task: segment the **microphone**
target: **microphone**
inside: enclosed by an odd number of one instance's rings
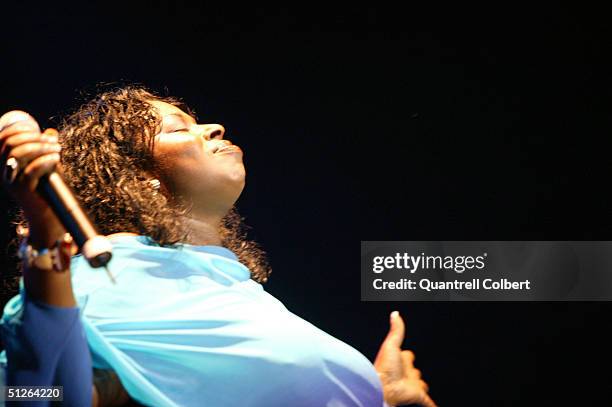
[[[114,283],[114,278],[106,266],[112,257],[112,246],[108,239],[98,233],[95,227],[85,213],[69,188],[58,173],[55,171],[40,178],[36,190],[49,205],[55,214],[72,237],[90,266],[94,268],[105,267],[110,278]],[[3,116],[0,120],[0,130],[21,121],[36,121],[28,114],[21,111],[14,111]]]
[[[85,258],[92,268],[106,267],[112,256],[112,246],[108,240],[103,236],[99,234],[75,198],[72,192],[57,172],[52,172],[51,174],[41,177],[37,189],[39,193],[47,202],[66,229],[73,238]]]

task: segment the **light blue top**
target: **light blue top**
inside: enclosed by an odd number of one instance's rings
[[[130,396],[143,404],[155,406],[329,406],[383,406],[383,400],[380,380],[371,362],[359,352],[292,313],[258,283],[250,279],[250,272],[231,251],[222,247],[182,245],[178,248],[159,247],[143,236],[119,236],[113,238],[113,259],[109,266],[116,280],[114,285],[102,269],[91,269],[80,255],[72,259],[73,288],[80,308],[94,367],[115,369]],[[21,299],[18,295],[10,301],[5,310],[5,321],[16,310]]]

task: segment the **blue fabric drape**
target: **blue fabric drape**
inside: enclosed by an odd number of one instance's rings
[[[181,245],[177,248],[158,247],[142,236],[121,236],[113,239],[114,252],[110,267],[118,284],[113,285],[103,271],[90,268],[82,257],[76,256],[72,261],[73,287],[78,301],[94,367],[114,369],[131,397],[143,404],[155,406],[270,406],[281,405],[304,406],[381,406],[383,402],[380,380],[370,361],[353,348],[298,317],[251,279],[249,271],[232,252],[222,247]],[[19,309],[20,297],[11,300],[11,309],[5,309],[4,321],[11,319],[11,310]]]

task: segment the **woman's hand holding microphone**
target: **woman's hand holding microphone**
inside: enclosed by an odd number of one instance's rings
[[[43,133],[34,118],[25,112],[14,110],[0,116],[0,173],[4,187],[23,210],[28,226],[27,250],[20,250],[20,255],[25,256],[24,279],[26,290],[32,298],[52,305],[70,307],[76,304],[72,292],[69,273],[60,273],[56,271],[67,271],[69,266],[64,261],[59,269],[51,254],[69,259],[73,249],[70,241],[61,242],[68,237],[66,230],[49,205],[36,191],[42,177],[51,174],[59,164],[61,147],[58,142],[58,132],[54,129],[46,129]]]
[[[7,113],[0,117],[0,165],[2,169],[2,177],[3,185],[23,210],[30,229],[29,243],[40,247],[47,247],[51,245],[66,232],[64,228],[49,206],[36,191],[40,178],[54,171],[59,162],[61,148],[58,142],[58,132],[53,129],[48,129],[41,133],[38,123],[27,113],[15,110]]]

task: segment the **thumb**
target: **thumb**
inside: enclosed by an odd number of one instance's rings
[[[390,345],[401,348],[402,344],[404,340],[405,330],[405,325],[403,320],[398,311],[393,311],[390,315],[390,329],[386,338],[385,337],[384,345]]]
[[[52,128],[47,128],[41,133],[44,135],[48,136],[57,137],[59,136],[59,132],[56,129]]]

